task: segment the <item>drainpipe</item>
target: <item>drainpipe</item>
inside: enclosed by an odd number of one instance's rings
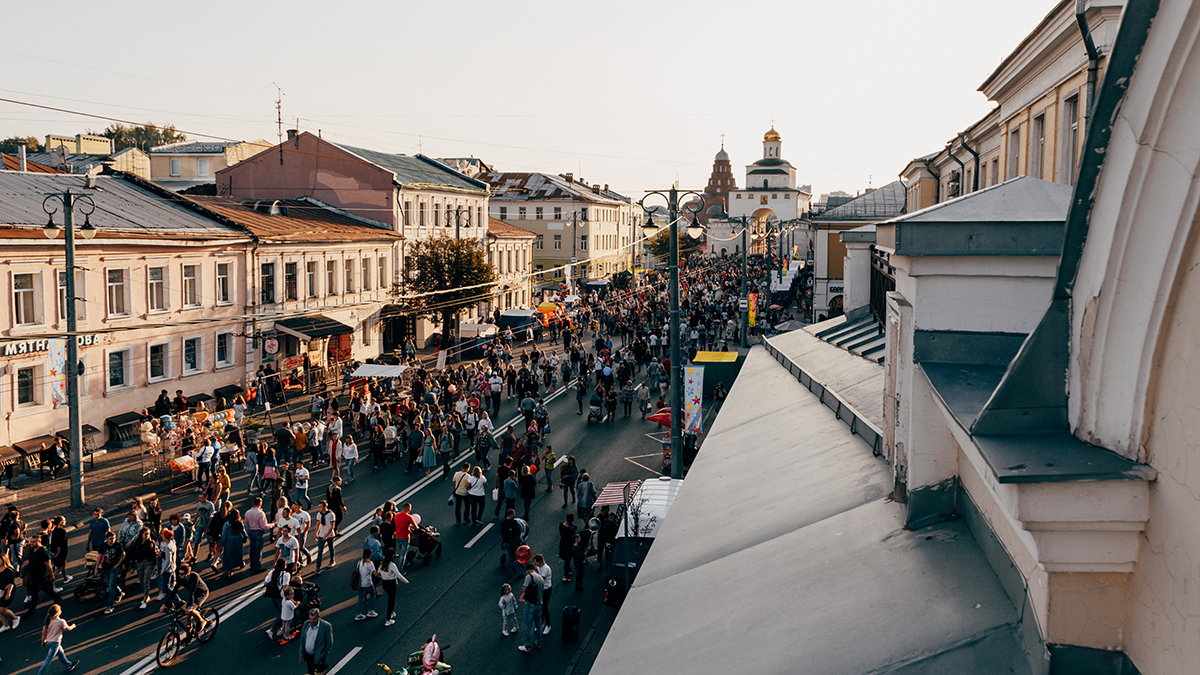
[[[17,140],[18,150],[18,172],[27,172],[27,141],[23,140]]]
[[[946,150],[948,157],[960,166],[960,196],[964,195],[963,185],[965,182],[965,164],[954,155],[952,149],[953,141],[947,144]]]
[[[1085,16],[1086,0],[1076,0],[1076,18],[1088,57],[1088,64],[1086,86],[1086,105],[1084,117],[1085,125],[1085,134],[1090,125],[1098,71],[1099,53],[1095,45]]]
[[[941,202],[940,195],[940,173],[933,168],[932,161],[936,159],[938,155],[935,155],[931,160],[922,160],[925,167],[934,179],[935,183],[935,204],[936,204]]]
[[[972,192],[978,191],[979,187],[980,165],[980,154],[967,144],[965,133],[960,132],[958,136],[961,146],[974,156],[974,172],[972,184]]]

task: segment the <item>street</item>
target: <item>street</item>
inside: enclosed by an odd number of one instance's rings
[[[593,558],[586,570],[583,595],[575,596],[573,585],[561,582],[557,526],[565,514],[559,489],[547,494],[540,473],[538,496],[531,509],[529,546],[544,555],[555,571],[551,609],[553,632],[544,637],[544,648],[528,655],[517,651],[524,635],[500,636],[499,587],[508,580],[519,594],[520,579],[506,580],[499,566],[500,549],[493,502],[488,496],[484,526],[456,525],[447,498],[452,490],[439,471],[426,478],[421,470],[407,476],[394,464],[373,474],[369,457],[356,466],[357,481],[343,490],[349,510],[337,546],[337,566],[313,577],[311,565],[304,570],[306,578],[321,585],[322,616],[333,625],[335,644],[330,673],[378,673],[378,662],[396,668],[433,633],[447,649],[443,659],[460,672],[521,672],[530,667],[542,672],[586,673],[615,611],[603,608],[603,580]],[[131,574],[126,596],[113,615],[103,616],[103,601],[78,602],[69,596],[81,578],[85,528],[72,534],[68,571],[77,578],[64,589],[63,616],[79,626],[63,642],[71,658],[83,660],[76,672],[139,675],[155,669],[154,650],[170,621],[153,603],[145,612],[137,609],[140,591]],[[170,667],[171,673],[214,673],[214,667],[248,665],[264,673],[303,673],[295,642],[280,647],[263,634],[274,618],[274,609],[261,590],[262,576],[237,572],[224,584],[205,562],[196,565],[211,590],[207,604],[221,612],[220,630],[209,644],[190,643]],[[353,620],[357,594],[349,589],[349,574],[369,527],[374,509],[387,500],[411,502],[424,523],[439,528],[444,553],[426,566],[416,560],[408,572],[409,585],[399,584],[396,625],[384,628],[386,597],[381,588],[375,606],[381,616],[360,623]],[[607,482],[657,477],[661,442],[646,435],[662,431],[655,424],[618,415],[611,424],[588,424],[586,415],[578,416],[574,391],[561,391],[549,404],[553,432],[547,441],[559,456],[574,455],[600,491]],[[48,605],[43,598],[36,617],[2,637],[4,673],[35,673],[46,655],[37,639]],[[580,642],[567,645],[560,640],[559,622],[565,605],[581,607]],[[192,491],[174,494],[165,503],[165,514],[194,508]],[[329,481],[329,468],[315,471],[309,495],[319,501]],[[237,474],[234,485],[236,507],[249,508],[245,475]],[[515,401],[506,401],[499,419],[507,421],[517,418]],[[587,638],[598,618],[602,619],[589,644]],[[125,513],[109,513],[116,523]],[[470,460],[469,451],[456,461]],[[14,597],[14,610],[23,606]]]

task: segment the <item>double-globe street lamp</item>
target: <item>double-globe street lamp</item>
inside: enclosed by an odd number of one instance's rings
[[[85,501],[82,470],[82,439],[79,400],[78,379],[80,372],[78,356],[75,274],[75,238],[74,211],[77,206],[86,218],[78,232],[86,239],[93,239],[97,230],[90,222],[90,215],[96,211],[95,203],[89,196],[72,194],[69,189],[62,193],[49,194],[43,201],[43,209],[48,215],[48,221],[42,231],[48,239],[56,238],[60,230],[65,232],[66,266],[65,279],[67,333],[65,366],[67,370],[64,374],[69,414],[69,442],[71,482],[71,504],[73,508],[83,507]],[[59,209],[51,204],[53,200],[62,204],[64,216],[64,228],[59,228],[54,221],[54,215]]]
[[[682,415],[683,401],[680,339],[678,222],[680,213],[680,198],[691,196],[698,198],[696,202],[684,205],[684,209],[693,216],[692,223],[686,228],[690,237],[699,238],[704,231],[697,218],[703,203],[703,195],[696,191],[681,191],[675,186],[668,190],[648,191],[645,197],[638,202],[648,217],[643,227],[643,233],[646,238],[653,236],[659,229],[659,225],[653,222],[651,209],[646,208],[645,201],[655,194],[666,199],[669,213],[669,240],[670,260],[669,301],[670,305],[669,346],[671,401],[670,405],[671,477],[680,480],[683,476],[682,433]]]

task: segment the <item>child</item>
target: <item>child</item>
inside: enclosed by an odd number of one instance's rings
[[[295,592],[295,588],[291,586],[287,586],[283,591],[280,614],[281,629],[278,635],[280,641],[283,642],[290,640],[292,636],[293,630],[292,626],[296,608],[299,606],[300,602],[294,598]]]
[[[519,627],[516,616],[516,600],[512,592],[511,586],[507,583],[502,585],[502,596],[499,601],[499,606],[502,612],[502,635],[506,637],[511,633],[516,633]]]

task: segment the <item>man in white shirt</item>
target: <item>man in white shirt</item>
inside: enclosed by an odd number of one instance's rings
[[[291,506],[280,510],[277,514],[275,524],[275,533],[277,537],[282,537],[284,528],[287,527],[293,532],[297,532],[300,525],[299,519],[294,517]]]
[[[329,509],[327,500],[321,500],[316,513],[313,517],[316,523],[316,542],[318,550],[316,565],[316,574],[320,573],[323,561],[324,550],[328,547],[329,553],[328,567],[334,567],[334,542],[336,535],[336,515]]]
[[[294,530],[294,534],[299,541],[302,548],[307,546],[307,534],[311,528],[311,524],[312,518],[305,510],[301,509],[299,503],[295,503],[292,507],[292,519],[299,522],[299,528]]]
[[[292,527],[289,525],[285,525],[282,530],[282,534],[276,543],[277,553],[277,559],[283,559],[286,564],[290,565],[297,562],[297,553],[300,547],[300,542],[292,533]]]
[[[310,472],[304,465],[304,461],[298,461],[294,470],[295,480],[295,504],[297,507],[302,499],[306,502],[306,508],[311,508],[312,504],[307,492],[309,485]]]

